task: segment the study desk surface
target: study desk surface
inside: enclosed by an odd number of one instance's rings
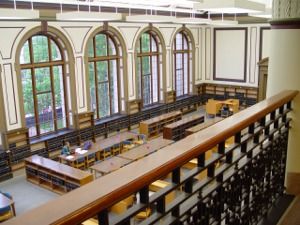
[[[130,150],[130,151],[120,154],[119,157],[132,160],[136,160],[141,158],[149,154],[174,142],[175,141],[164,139],[161,137],[154,139],[144,144]]]

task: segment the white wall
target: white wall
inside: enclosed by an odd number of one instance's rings
[[[1,94],[3,94],[7,130],[19,128],[22,126],[21,121],[25,119],[20,117],[20,105],[19,101],[23,96],[18,96],[18,92],[17,77],[15,69],[16,49],[24,35],[33,28],[40,26],[40,22],[10,22],[0,21],[0,28],[1,37],[0,48],[0,54],[1,80],[3,89]],[[244,27],[248,29],[247,42],[247,67],[246,82],[218,81],[213,80],[214,27],[190,25],[192,26],[186,26],[191,32],[195,41],[195,64],[194,79],[195,85],[203,82],[218,83],[222,83],[245,86],[257,86],[257,65],[259,49],[259,27],[267,25],[245,25],[237,27]],[[87,83],[84,64],[85,50],[88,40],[93,32],[104,24],[97,22],[54,22],[48,22],[48,27],[53,27],[58,30],[69,40],[75,61],[69,65],[74,67],[75,74],[69,74],[74,77],[76,91],[74,95],[70,94],[69,98],[76,98],[77,105],[75,109],[78,113],[87,111],[89,106],[87,99],[88,90],[86,88]],[[128,100],[132,100],[136,98],[135,66],[134,51],[135,44],[139,34],[148,24],[118,22],[108,24],[118,30],[123,37],[126,44],[127,62]],[[237,67],[237,71],[241,70],[242,65],[236,65],[236,60],[224,61],[228,56],[228,52],[223,52],[225,48],[224,44],[231,40],[231,47],[229,48],[229,53],[237,59],[237,55],[242,55],[241,42],[235,50],[233,45],[236,41],[242,41],[239,33],[234,30],[228,30],[225,35],[217,36],[217,63],[216,67],[220,71],[226,71],[221,75],[236,75],[231,70]],[[166,69],[163,87],[168,91],[172,90],[173,85],[172,41],[176,32],[183,25],[175,24],[152,24],[162,33],[166,47]],[[265,55],[268,50],[263,50]],[[243,63],[240,59],[238,64]]]

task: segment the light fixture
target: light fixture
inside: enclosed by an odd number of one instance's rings
[[[265,5],[261,3],[245,0],[205,0],[201,3],[195,3],[194,5],[194,9],[208,11],[212,13],[230,13],[228,14],[235,13],[254,13],[261,12],[265,11]]]
[[[172,21],[175,23],[190,24],[208,24],[213,20],[209,19],[202,18],[188,17],[184,17],[180,18],[176,18]]]
[[[148,22],[155,23],[168,22],[172,22],[174,19],[174,17],[168,16],[150,15],[128,15],[130,16],[126,16],[126,21],[131,22],[145,22],[150,23]]]
[[[93,12],[77,11],[73,11],[71,12],[65,12],[57,13],[56,16],[57,20],[77,21],[115,21],[122,20],[122,14],[118,13],[97,12]]]
[[[1,8],[0,11],[0,19],[3,20],[15,20],[34,19],[38,19],[39,17],[39,11],[35,10],[27,9],[7,9]]]

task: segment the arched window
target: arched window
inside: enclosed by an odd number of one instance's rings
[[[160,57],[159,46],[159,40],[157,36],[156,36],[154,32],[149,31],[144,33],[141,35],[137,44],[137,71],[138,91],[138,96],[142,99],[144,107],[145,106],[160,102],[159,101],[159,86],[160,68],[159,55]]]
[[[185,95],[189,93],[189,84],[191,69],[191,48],[189,43],[188,38],[184,31],[179,31],[176,35],[174,42],[173,51],[174,57],[175,81],[175,85],[176,95],[177,97]]]
[[[98,119],[120,113],[120,83],[119,79],[120,67],[120,62],[121,52],[119,48],[118,49],[117,39],[110,34],[105,32],[100,32],[93,37],[90,41],[88,47],[88,53],[89,75],[90,87],[91,107],[95,114],[95,118]]]
[[[29,135],[32,137],[66,128],[68,125],[68,121],[66,115],[65,86],[64,64],[65,64],[60,45],[51,37],[43,34],[38,34],[29,38],[22,47],[20,55],[20,64],[25,115],[26,125],[29,129]]]

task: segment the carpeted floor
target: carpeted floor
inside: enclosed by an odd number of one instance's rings
[[[40,187],[36,185],[26,181],[25,173],[24,170],[19,170],[17,176],[14,176],[14,178],[0,183],[0,190],[3,192],[7,192],[11,194],[15,203],[16,214],[19,215],[31,209],[39,206],[59,196],[59,195],[55,193]]]

